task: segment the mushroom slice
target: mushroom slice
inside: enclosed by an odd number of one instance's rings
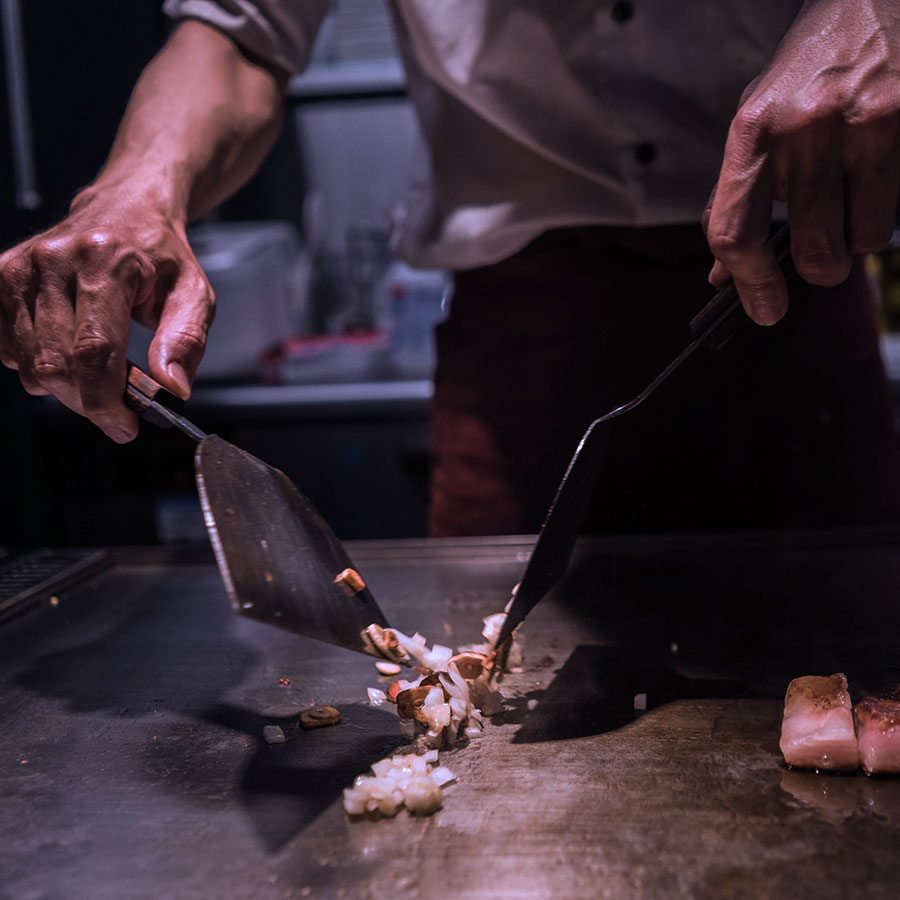
[[[423,711],[428,694],[432,687],[428,685],[417,685],[400,691],[396,697],[399,716],[403,719],[413,719],[424,724],[429,722]]]
[[[301,711],[300,716],[300,724],[303,729],[311,729],[339,724],[341,720],[341,714],[336,708],[329,706],[318,705]]]
[[[473,681],[484,675],[488,676],[493,666],[493,660],[485,654],[469,651],[456,654],[449,660],[449,664],[455,664],[461,676],[467,681]]]
[[[368,652],[374,656],[380,656],[392,663],[406,664],[410,662],[410,656],[399,640],[395,631],[389,628],[384,628],[373,622],[360,634]]]

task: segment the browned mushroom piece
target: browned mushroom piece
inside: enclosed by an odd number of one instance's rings
[[[398,715],[404,719],[413,719],[428,725],[428,720],[423,711],[425,699],[431,687],[427,685],[417,685],[401,691],[397,694]]]
[[[335,725],[341,722],[341,714],[336,708],[329,706],[317,705],[301,711],[300,716],[300,726],[305,729],[310,729]]]
[[[384,628],[374,623],[362,631],[361,637],[367,646],[368,651],[392,662],[401,663],[408,663],[410,659],[409,655],[401,644],[395,632],[389,628]]]
[[[352,596],[364,590],[366,586],[364,580],[356,570],[352,568],[346,568],[334,578],[334,583],[341,588],[344,593],[348,596]]]
[[[386,660],[377,660],[375,663],[375,667],[379,674],[387,676],[398,675],[402,671],[402,667],[398,663],[390,662]]]
[[[404,689],[400,681],[390,683],[386,691],[386,697],[392,702],[396,703],[398,694]]]
[[[493,659],[484,654],[473,651],[466,651],[455,655],[448,661],[456,665],[461,676],[468,681],[473,681],[484,675],[488,677],[493,666]]]

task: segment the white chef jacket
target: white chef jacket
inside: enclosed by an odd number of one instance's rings
[[[396,238],[396,251],[415,266],[463,269],[503,259],[549,228],[591,224],[645,226],[697,222],[716,179],[729,124],[743,90],[762,69],[802,5],[802,0],[388,0],[410,89],[429,154],[424,169],[411,186],[406,217]],[[295,75],[306,67],[317,29],[329,6],[328,0],[165,0],[165,10],[175,18],[196,18],[218,27],[254,54]]]

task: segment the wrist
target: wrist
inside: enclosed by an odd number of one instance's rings
[[[185,193],[177,189],[173,179],[165,177],[156,171],[148,172],[132,168],[125,172],[112,165],[99,174],[96,180],[78,191],[70,202],[69,214],[74,215],[98,204],[111,203],[120,209],[138,208],[145,212],[154,210],[162,217],[173,222],[187,223],[187,201]]]

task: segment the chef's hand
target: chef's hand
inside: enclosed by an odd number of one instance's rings
[[[138,433],[137,417],[123,403],[126,380],[126,348],[131,318],[156,331],[148,352],[149,373],[172,393],[186,398],[204,349],[207,331],[213,315],[213,294],[188,244],[183,225],[114,189],[99,191],[91,187],[75,198],[70,215],[56,226],[0,255],[0,362],[17,371],[25,389],[32,395],[53,394],[69,408],[87,416],[114,440],[124,444]]]
[[[792,256],[799,274],[810,283],[823,286],[839,285],[848,275],[853,254],[876,252],[888,245],[894,227],[900,187],[900,0],[807,0],[767,67],[746,90],[729,132],[718,184],[703,219],[716,262],[709,279],[719,288],[732,277],[749,316],[760,324],[773,324],[785,314],[789,302],[784,279],[767,241],[771,225],[773,200],[787,200]]]

